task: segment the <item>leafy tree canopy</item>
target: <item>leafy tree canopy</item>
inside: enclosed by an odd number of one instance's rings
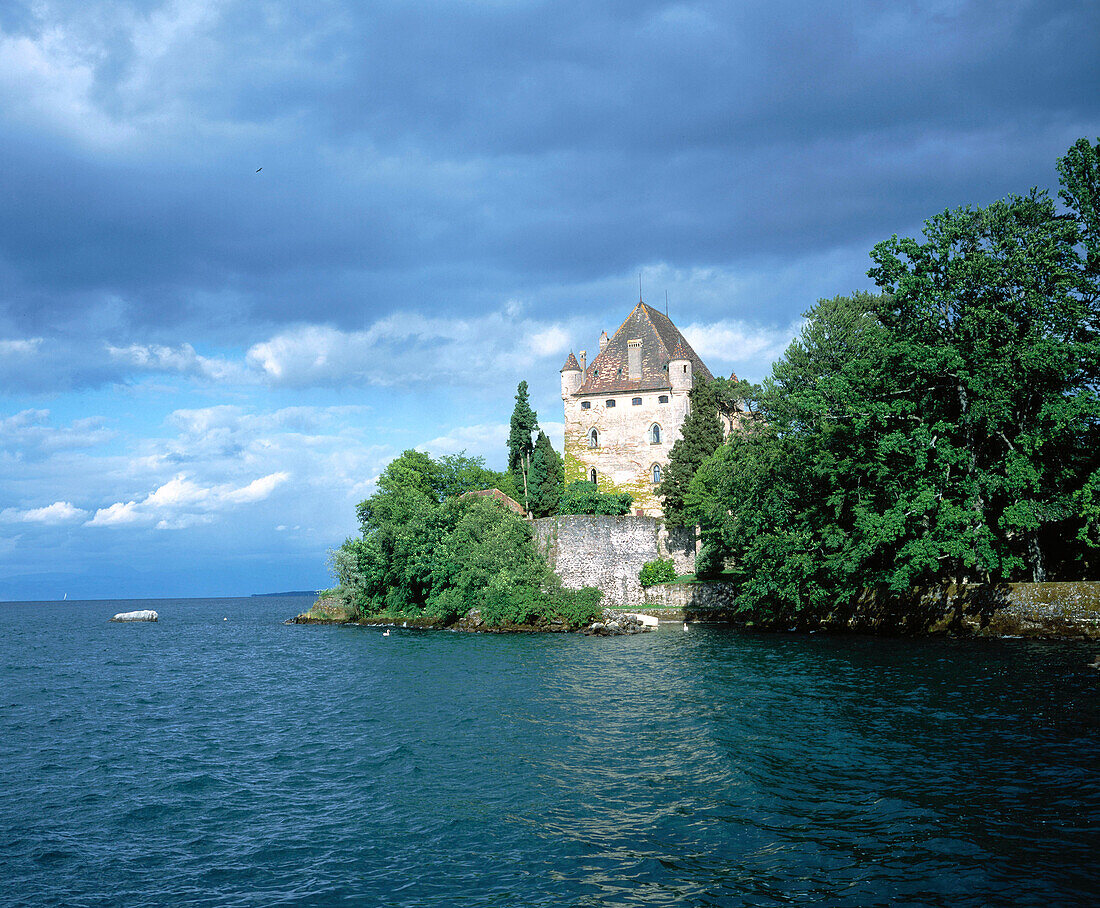
[[[451,621],[473,608],[481,608],[487,624],[534,622],[557,614],[572,624],[580,624],[598,614],[599,591],[566,591],[533,544],[529,523],[495,499],[483,497],[461,498],[463,492],[502,485],[500,475],[484,469],[482,459],[456,455],[434,460],[422,452],[406,451],[383,471],[377,492],[358,506],[362,533],[331,553],[330,562],[341,596],[362,615],[429,616]]]
[[[763,419],[748,422],[696,469],[684,495],[684,512],[704,528],[702,571],[730,567],[740,580],[742,607],[774,614],[828,611],[875,587],[900,593],[934,582],[1083,576],[1097,567],[1090,547],[1100,542],[1100,406],[1100,339],[1095,245],[1100,148],[1081,139],[1059,163],[1068,214],[1059,214],[1046,194],[1035,190],[979,209],[948,210],[926,221],[923,240],[893,237],[873,248],[871,274],[882,292],[822,300],[807,315],[806,327],[773,369],[754,403]]]

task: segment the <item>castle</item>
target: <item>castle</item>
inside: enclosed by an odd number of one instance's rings
[[[579,361],[572,352],[561,370],[561,394],[564,404],[565,483],[581,480],[594,481],[601,490],[630,492],[638,515],[660,517],[663,512],[656,492],[689,408],[688,395],[697,376],[709,382],[713,376],[668,317],[640,301],[610,339],[605,331],[599,339],[599,352],[591,364],[586,366],[586,351],[581,351]]]

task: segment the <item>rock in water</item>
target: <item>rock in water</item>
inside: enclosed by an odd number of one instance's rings
[[[158,619],[158,613],[153,610],[140,610],[129,612],[116,614],[110,620],[116,622],[156,622]]]

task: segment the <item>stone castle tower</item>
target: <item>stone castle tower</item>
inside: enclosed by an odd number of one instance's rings
[[[601,335],[599,352],[590,365],[586,364],[586,352],[581,350],[579,362],[572,352],[561,370],[561,392],[564,404],[565,482],[589,479],[606,491],[627,491],[633,496],[636,513],[660,517],[662,513],[656,491],[668,462],[668,457],[688,412],[688,394],[697,375],[708,381],[713,377],[673,323],[663,314],[640,301],[612,337]]]

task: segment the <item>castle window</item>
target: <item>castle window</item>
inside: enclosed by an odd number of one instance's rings
[[[605,408],[613,408],[616,406],[616,402],[613,398],[605,401]]]
[[[637,406],[642,405],[642,398],[638,397],[632,398],[632,405]]]
[[[586,410],[591,408],[591,402],[589,401],[584,401],[582,402],[581,403],[581,408]]]
[[[599,447],[599,442],[597,429],[593,428],[590,432],[588,438],[589,448],[594,449]]]
[[[656,484],[661,482],[661,468],[659,464],[654,464],[652,468],[652,481]]]
[[[651,426],[650,433],[650,444],[661,444],[661,427],[656,423]]]
[[[589,474],[589,480],[595,485],[597,482],[597,476],[596,469],[592,468]]]
[[[658,404],[667,404],[669,400],[668,395],[660,395],[658,398]]]

